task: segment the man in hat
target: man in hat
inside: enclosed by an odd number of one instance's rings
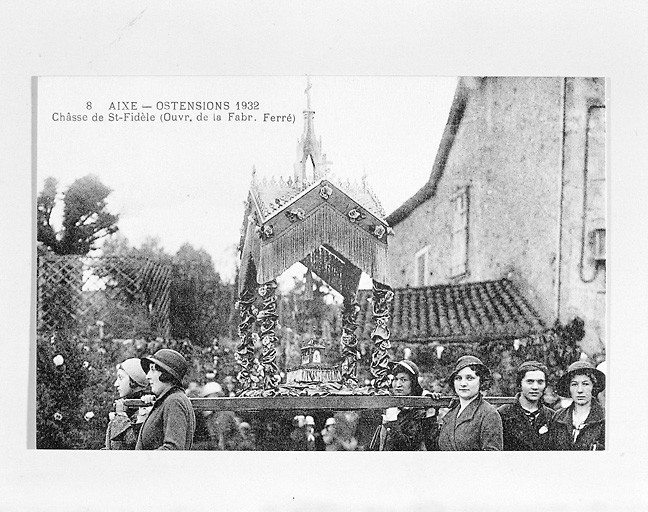
[[[305,425],[306,451],[313,451],[323,449],[318,446],[319,444],[315,431],[315,422],[313,417],[309,415],[305,417],[304,425]]]
[[[152,356],[142,358],[141,365],[152,391],[156,398],[153,407],[140,431],[135,450],[188,450],[192,447],[196,421],[192,405],[183,388],[182,381],[188,370],[188,363],[184,357],[175,350],[167,349],[160,349]]]
[[[329,446],[332,442],[334,437],[335,422],[336,422],[334,417],[330,417],[326,420],[324,429],[321,432],[322,439],[324,443],[327,450]]]
[[[516,373],[516,383],[519,389],[514,404],[506,404],[499,407],[498,411],[502,419],[503,431],[503,449],[510,451],[532,451],[548,449],[548,425],[554,414],[553,410],[543,404],[542,399],[547,383],[548,370],[546,366],[536,361],[526,361],[519,366]]]
[[[290,435],[291,443],[292,447],[291,450],[296,451],[303,451],[307,450],[306,438],[305,429],[305,415],[301,414],[297,414],[293,419],[292,424],[294,428]]]
[[[358,447],[358,441],[356,437],[358,426],[359,414],[354,411],[340,411],[335,414],[334,418],[329,418],[327,422],[330,429],[329,433],[330,437],[326,446],[326,451],[355,451]]]
[[[221,438],[220,426],[223,422],[218,419],[226,411],[219,411],[206,410],[196,413],[196,428],[194,434],[194,439],[193,450],[217,450],[222,449],[219,442]],[[212,398],[225,396],[221,386],[218,382],[210,381],[203,386],[199,393],[200,398]]]

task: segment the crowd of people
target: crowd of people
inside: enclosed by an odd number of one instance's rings
[[[491,382],[491,372],[477,356],[465,355],[458,359],[448,381],[456,397],[447,408],[391,407],[384,411],[368,442],[363,443],[360,425],[373,418],[354,411],[339,412],[323,419],[323,430],[318,430],[314,416],[303,414],[294,416],[285,449],[305,451],[353,451],[363,449],[386,451],[463,451],[520,450],[538,451],[553,450],[605,450],[605,415],[600,400],[605,389],[605,373],[587,361],[573,362],[555,385],[549,386],[547,379],[549,372],[546,366],[536,361],[526,361],[517,368],[516,383],[519,390],[513,402],[496,408],[483,397]],[[258,442],[251,424],[230,411],[194,411],[189,397],[219,397],[236,395],[234,378],[228,377],[223,386],[213,381],[198,389],[185,390],[183,380],[189,367],[187,360],[175,350],[161,349],[151,356],[128,359],[117,365],[114,386],[118,395],[106,432],[105,449],[168,450],[245,450],[268,449]],[[430,396],[435,399],[442,398],[438,390],[428,391],[421,388],[419,367],[409,359],[391,364],[391,393],[396,396]],[[124,407],[125,399],[138,398],[145,405],[132,410]]]
[[[467,355],[459,358],[449,380],[457,397],[435,422],[430,420],[436,411],[411,408],[387,410],[372,444],[374,449],[387,450],[495,451],[605,450],[605,416],[599,398],[605,389],[605,374],[586,360],[572,363],[556,385],[556,393],[567,400],[553,409],[543,403],[549,373],[546,366],[536,361],[526,361],[517,368],[516,381],[519,390],[513,402],[497,408],[484,399],[483,391],[490,385],[491,372],[476,356]],[[394,366],[392,386],[395,395],[420,395],[425,394],[418,384],[419,370],[412,361],[402,361]],[[430,393],[433,397],[438,398],[438,393]]]

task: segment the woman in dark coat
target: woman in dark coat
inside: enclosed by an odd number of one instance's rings
[[[490,370],[475,356],[464,356],[458,359],[454,370],[449,379],[459,400],[451,404],[451,408],[444,417],[439,436],[439,449],[446,451],[478,451],[503,450],[503,432],[501,418],[495,407],[484,400],[480,392],[487,388],[490,380]]]
[[[549,425],[549,444],[551,450],[605,450],[605,418],[603,410],[596,397],[605,389],[605,375],[590,363],[585,361],[578,361],[569,366],[567,373],[558,381],[557,391],[559,395],[565,397],[571,396],[573,401],[570,406],[557,412]]]
[[[547,376],[549,372],[545,365],[537,361],[526,361],[518,367],[516,374],[516,381],[519,391],[515,396],[515,402],[499,406],[498,411],[502,419],[504,439],[504,451],[532,451],[548,449],[548,425],[554,414],[554,410],[542,404],[543,393],[546,389]]]
[[[188,369],[188,363],[180,353],[170,349],[161,349],[152,356],[141,359],[142,368],[146,373],[151,389],[156,398],[152,408],[140,431],[136,446],[136,450],[191,450],[196,423],[193,407],[182,386],[182,380]]]
[[[119,397],[115,402],[115,412],[111,413],[106,433],[104,450],[131,450],[135,448],[139,431],[150,409],[149,407],[127,409],[124,405],[124,399],[139,399],[148,385],[146,376],[141,367],[140,358],[130,358],[116,366],[116,379],[113,385],[116,389]]]
[[[370,449],[384,451],[400,451],[435,450],[437,445],[438,426],[432,410],[429,412],[420,408],[388,408],[383,416],[383,422],[376,431],[370,445]],[[392,394],[399,396],[419,396],[423,394],[423,390],[418,381],[419,375],[419,370],[416,364],[408,360],[404,360],[392,365]]]

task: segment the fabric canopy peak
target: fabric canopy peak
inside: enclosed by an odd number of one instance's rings
[[[295,263],[303,260],[323,247],[328,248],[342,256],[346,264],[351,264],[380,282],[388,282],[387,255],[388,236],[392,232],[384,217],[382,207],[366,184],[335,183],[330,178],[320,178],[311,183],[279,179],[257,181],[254,174],[250,192],[245,223],[242,235],[242,258],[252,258],[257,273],[256,279],[259,284],[274,279]],[[309,268],[317,273],[327,274],[329,270],[318,268],[317,264],[322,258],[309,260]]]

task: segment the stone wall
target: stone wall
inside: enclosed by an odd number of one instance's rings
[[[567,92],[567,110],[565,132],[565,152],[563,200],[562,246],[560,281],[560,305],[559,318],[563,323],[578,315],[585,320],[586,335],[582,347],[589,353],[600,351],[605,342],[606,267],[604,263],[597,263],[593,260],[592,229],[605,228],[606,213],[605,150],[605,108],[601,108],[605,101],[604,80],[594,80],[576,79],[568,81]]]

